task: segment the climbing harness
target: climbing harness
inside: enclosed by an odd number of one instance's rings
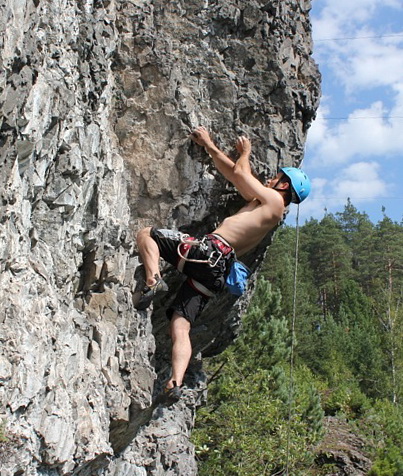
[[[181,273],[186,262],[203,263],[207,264],[211,267],[215,267],[224,254],[215,250],[211,252],[209,257],[205,260],[199,259],[192,259],[188,257],[191,247],[197,246],[203,251],[208,252],[208,246],[206,240],[208,239],[208,235],[202,238],[202,240],[198,240],[195,238],[185,234],[181,236],[181,244],[180,242],[177,248],[177,251],[180,258],[177,268]],[[217,257],[213,256],[217,253]]]
[[[206,264],[213,268],[217,265],[220,259],[227,256],[231,253],[233,253],[233,248],[220,236],[213,234],[208,234],[199,240],[186,234],[181,234],[180,242],[177,248],[177,253],[180,258],[177,265],[177,269],[182,273],[186,262]],[[195,246],[199,247],[201,251],[208,253],[209,249],[208,242],[209,241],[213,244],[215,249],[213,249],[207,259],[197,259],[187,258],[192,247]],[[192,278],[188,278],[188,283],[199,293],[209,298],[214,296],[214,293],[207,288],[200,282]]]
[[[293,294],[293,307],[291,331],[291,339],[290,362],[289,377],[290,381],[289,392],[289,400],[287,432],[286,461],[286,465],[285,476],[289,476],[289,470],[291,427],[294,393],[294,378],[293,373],[294,361],[295,333],[296,314],[297,292],[298,258],[299,260],[299,204],[297,205],[296,224],[295,253],[295,266],[294,271]]]
[[[181,243],[177,246],[177,251],[180,259],[176,268],[183,273],[183,268],[186,262],[203,263],[207,264],[211,267],[215,267],[221,258],[226,256],[234,252],[232,247],[221,237],[212,233],[205,236],[200,240],[185,234],[181,235]],[[214,245],[216,249],[212,250],[207,260],[197,259],[192,259],[188,258],[189,253],[192,246],[198,246],[203,252],[208,252],[208,246],[207,241],[211,241]]]
[[[225,258],[232,255],[233,259],[226,281],[226,286],[230,293],[240,297],[245,291],[247,287],[247,281],[250,276],[251,272],[248,267],[241,262],[235,259],[235,253],[231,245],[225,239],[213,233],[205,236],[200,240],[185,234],[181,235],[181,241],[177,248],[177,253],[180,258],[177,265],[177,269],[182,273],[186,262],[201,263],[207,264],[212,268],[216,266],[221,258]],[[187,258],[192,246],[198,246],[203,252],[208,252],[208,240],[215,246],[207,259],[195,259]],[[195,289],[205,295],[210,297],[215,295],[200,283],[190,277],[189,282]]]

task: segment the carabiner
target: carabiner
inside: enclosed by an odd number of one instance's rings
[[[209,259],[208,257],[208,262],[209,266],[213,268],[214,267],[216,266],[223,255],[221,252],[217,252],[215,249],[210,255]],[[216,253],[218,254],[218,258],[214,261],[213,262],[213,257],[214,253]]]

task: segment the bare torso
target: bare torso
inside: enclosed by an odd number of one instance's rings
[[[256,199],[250,202],[234,215],[226,218],[214,232],[221,236],[232,245],[237,255],[240,256],[246,253],[258,245],[269,231],[275,227],[283,217],[284,209],[283,199],[275,192],[275,196],[273,202],[269,204],[262,204]]]

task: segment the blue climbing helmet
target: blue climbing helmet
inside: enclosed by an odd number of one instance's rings
[[[311,188],[311,184],[309,179],[307,175],[301,170],[297,168],[293,167],[284,167],[279,169],[289,178],[291,183],[292,203],[301,203],[309,195]]]

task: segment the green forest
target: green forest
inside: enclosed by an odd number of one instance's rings
[[[299,227],[282,226],[276,232],[256,282],[254,295],[248,310],[243,317],[243,329],[237,341],[221,355],[208,360],[205,366],[209,383],[208,402],[199,410],[193,437],[201,476],[325,475],[333,473],[335,462],[317,458],[327,432],[325,422],[332,417],[337,418],[366,443],[363,449],[371,464],[368,474],[372,476],[403,476],[403,226],[385,216],[375,225],[365,213],[359,212],[349,200],[341,213],[327,214],[320,220],[312,219]],[[334,446],[341,443],[335,437]]]

